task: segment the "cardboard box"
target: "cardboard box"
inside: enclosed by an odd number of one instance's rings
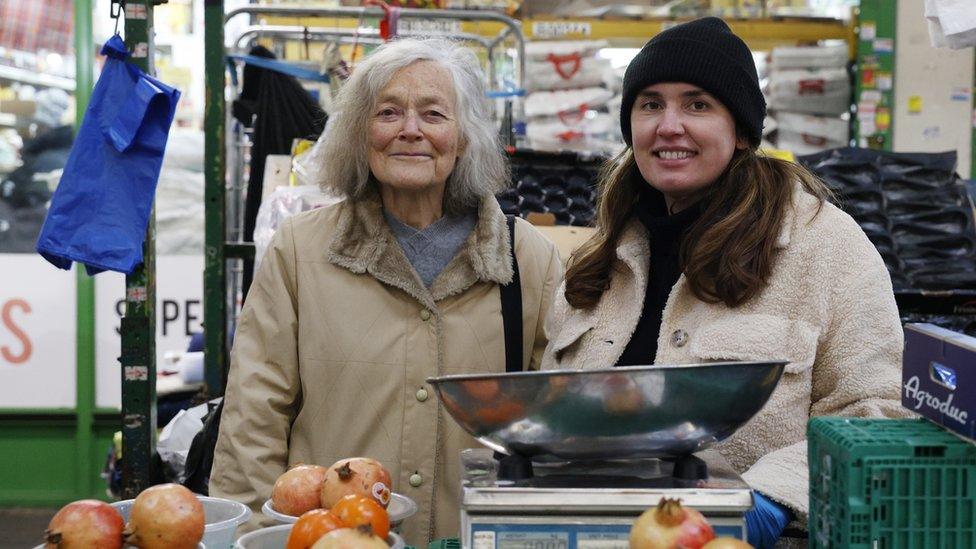
[[[562,261],[565,265],[572,252],[589,239],[594,234],[596,229],[591,227],[559,226],[537,226],[536,227],[541,233],[552,241],[556,246]]]
[[[905,348],[903,362],[902,389],[902,406],[925,417],[934,422],[969,439],[976,441],[976,338],[957,333],[931,324],[919,324],[905,325]]]

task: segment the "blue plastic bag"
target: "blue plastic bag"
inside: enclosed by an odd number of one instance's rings
[[[180,95],[179,91],[160,82],[126,61],[128,54],[122,39],[116,34],[102,48],[101,53],[108,57],[94,90],[81,127],[77,135],[39,236],[36,251],[60,269],[69,269],[72,262],[84,263],[89,276],[108,269],[129,274],[143,261],[142,249],[169,130]]]

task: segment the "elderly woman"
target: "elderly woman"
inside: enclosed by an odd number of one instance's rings
[[[594,368],[626,365],[696,363],[718,360],[789,360],[778,387],[762,412],[718,448],[755,491],[755,509],[746,517],[750,543],[758,547],[773,547],[792,516],[799,527],[805,526],[808,507],[806,425],[810,415],[901,416],[898,398],[903,337],[890,280],[880,256],[855,221],[825,200],[829,194],[823,183],[798,165],[757,154],[765,107],[750,49],[718,18],[705,18],[668,29],[649,41],[626,69],[620,124],[627,145],[602,183],[596,234],[570,258],[565,284],[556,291],[544,368]]]
[[[346,196],[338,205],[293,216],[279,228],[251,287],[237,330],[210,487],[213,494],[245,502],[256,512],[271,493],[273,481],[291,465],[302,463],[328,466],[345,457],[366,456],[379,460],[393,475],[393,491],[407,495],[419,505],[419,512],[404,523],[402,532],[408,543],[424,547],[431,539],[457,536],[459,520],[460,449],[479,445],[447,417],[425,379],[434,375],[505,372],[505,346],[500,288],[513,280],[512,248],[507,221],[493,195],[508,183],[506,166],[487,107],[483,75],[472,52],[446,41],[405,39],[382,46],[358,66],[337,97],[337,112],[317,155],[322,186]],[[515,220],[514,247],[521,287],[522,348],[518,350],[520,366],[538,368],[547,340],[542,324],[562,272],[556,248],[527,223]]]

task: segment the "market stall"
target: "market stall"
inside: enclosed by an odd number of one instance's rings
[[[217,489],[206,495],[221,422],[232,345],[252,276],[287,217],[337,204],[338,199],[317,188],[304,163],[333,113],[333,100],[359,59],[396,37],[435,36],[463,42],[477,52],[492,108],[490,116],[504,149],[512,184],[496,196],[514,244],[517,217],[554,242],[563,261],[595,232],[603,169],[625,142],[617,121],[624,90],[624,69],[645,40],[707,12],[594,7],[574,13],[439,3],[435,6],[257,4],[229,10],[219,0],[204,2],[205,131],[170,134],[169,168],[156,191],[176,214],[150,217],[140,266],[125,279],[59,274],[37,257],[4,257],[10,271],[29,273],[31,294],[0,296],[1,371],[13,391],[0,407],[0,440],[11,440],[19,469],[39,447],[25,438],[40,425],[73,440],[72,479],[55,478],[41,494],[10,472],[12,492],[0,491],[0,503],[62,503],[102,491],[94,470],[112,447],[104,475],[118,502],[71,507],[109,520],[129,543],[140,543],[136,527],[178,532],[171,544],[251,548],[309,546],[328,529],[342,542],[364,547],[498,548],[519,547],[652,549],[664,517],[681,515],[680,527],[703,533],[694,548],[720,536],[732,548],[748,539],[761,494],[740,464],[720,451],[764,409],[778,387],[811,375],[810,385],[825,383],[804,359],[754,360],[750,351],[764,345],[813,344],[805,320],[790,318],[789,329],[756,332],[758,318],[722,328],[743,336],[718,352],[702,351],[700,340],[720,332],[667,330],[661,344],[721,362],[548,372],[507,368],[507,373],[471,373],[457,367],[416,379],[383,397],[403,406],[405,422],[435,409],[436,423],[414,421],[415,437],[427,441],[414,457],[380,451],[355,457],[337,447],[285,472],[245,506]],[[805,431],[801,474],[809,474],[809,511],[787,513],[782,543],[813,547],[967,547],[972,545],[976,457],[968,395],[976,325],[976,226],[969,177],[972,167],[972,50],[920,63],[920,21],[910,17],[906,0],[890,14],[880,2],[862,0],[860,19],[796,18],[774,7],[757,11],[711,3],[752,50],[768,112],[760,128],[763,154],[791,159],[817,175],[877,250],[891,281],[906,339],[902,406],[931,420],[812,418],[800,428],[784,415],[782,430]],[[153,0],[112,1],[114,14],[122,14],[130,65],[153,73]],[[457,487],[457,533],[427,539],[413,530],[435,531],[436,474],[446,464]],[[159,385],[191,364],[196,377],[178,385],[198,403],[158,431]],[[0,202],[45,213],[57,180],[11,177]],[[378,324],[417,325],[419,335],[440,320],[436,307],[425,303],[405,319],[389,316],[341,331],[369,348]],[[613,347],[617,338],[590,327],[561,337],[559,352],[581,341]],[[202,352],[173,354],[162,373],[156,357],[202,328]],[[478,440],[458,455],[434,455],[443,432]],[[141,523],[138,498],[171,507],[154,526]],[[159,252],[155,228],[177,219],[163,250],[204,249],[201,257]],[[326,400],[377,406],[361,384]],[[75,532],[62,516],[45,535],[49,544]],[[474,328],[467,354],[492,355]],[[854,376],[809,390],[824,393],[860,383]],[[345,416],[323,406],[314,420],[321,426]],[[337,359],[305,349],[302,367]],[[16,248],[19,237],[0,223],[0,241]],[[390,379],[405,379],[419,367],[406,360]],[[31,85],[67,89],[65,82],[46,76]],[[377,438],[393,438],[385,419],[375,419]],[[878,417],[886,405],[841,411]],[[365,372],[386,359],[367,354],[359,362]],[[77,323],[50,323],[52,317],[78,317]],[[352,533],[348,527],[369,525],[372,534]],[[504,350],[514,336],[505,318]],[[239,387],[269,382],[258,374]],[[11,107],[0,102],[0,126]],[[266,408],[285,407],[271,395]]]

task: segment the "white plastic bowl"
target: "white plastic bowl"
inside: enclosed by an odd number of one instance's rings
[[[231,549],[234,544],[234,536],[238,525],[249,520],[252,513],[248,507],[240,503],[220,498],[201,496],[197,495],[205,511],[205,533],[197,549]],[[134,499],[130,499],[111,503],[110,505],[118,510],[122,517],[124,522],[128,522],[130,512]],[[44,549],[45,544],[41,544],[33,549]]]
[[[418,509],[417,504],[410,498],[404,495],[397,493],[391,493],[391,498],[387,510],[390,519],[391,529],[397,528],[403,521],[416,513]],[[281,513],[274,510],[271,498],[262,505],[262,512],[267,516],[272,518],[278,522],[284,524],[292,524],[296,522],[298,517]]]
[[[31,549],[46,549],[46,544],[41,544]],[[198,544],[197,548],[200,549],[206,549],[206,546],[202,542]],[[123,549],[134,549],[133,546],[127,544],[123,546]]]
[[[252,511],[245,505],[232,500],[197,495],[205,511],[205,531],[202,543],[208,549],[231,549],[234,544],[235,534],[238,526],[251,518]],[[129,512],[134,500],[124,500],[111,504],[120,511],[124,520],[128,521]]]
[[[234,549],[281,549],[285,546],[289,534],[293,526],[292,524],[284,524],[280,525],[256,530],[241,537],[234,546]],[[386,541],[392,549],[405,549],[405,544],[402,538],[391,531]]]

